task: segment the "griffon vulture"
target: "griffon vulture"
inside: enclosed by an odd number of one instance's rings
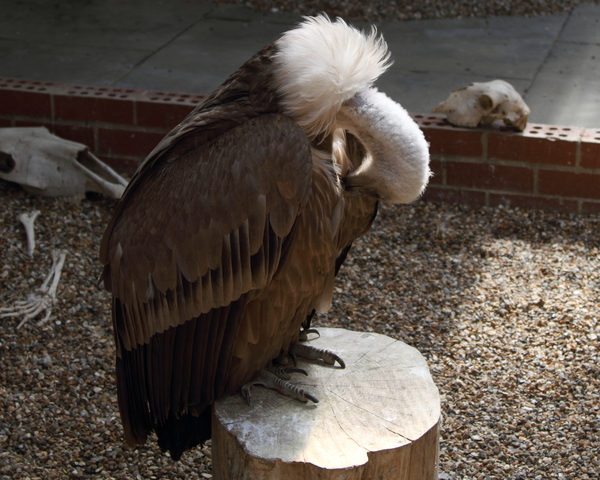
[[[300,349],[295,347],[315,310],[324,311],[330,306],[335,276],[353,241],[368,231],[376,214],[378,202],[405,203],[419,198],[429,178],[429,149],[422,133],[403,108],[371,85],[390,66],[387,46],[374,30],[367,35],[339,21],[322,16],[308,19],[248,60],[159,143],[138,169],[127,188],[102,239],[100,258],[104,266],[102,277],[107,290],[112,292],[112,314],[116,347],[116,372],[120,413],[128,445],[142,444],[153,429],[157,434],[159,445],[176,460],[185,450],[210,438],[210,406],[218,397],[237,392],[280,359]],[[334,355],[316,353],[330,364],[339,359]],[[295,395],[302,400],[317,400],[306,392]]]

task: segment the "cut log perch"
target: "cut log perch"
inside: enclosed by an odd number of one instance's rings
[[[214,406],[212,438],[213,476],[214,480],[372,480],[424,480],[437,479],[438,473],[440,402],[438,391],[432,380],[426,361],[417,350],[401,342],[379,334],[352,332],[348,330],[321,328],[321,337],[309,342],[313,346],[334,350],[346,363],[346,369],[309,362],[299,358],[298,366],[307,370],[309,376],[294,374],[292,382],[317,396],[319,404],[304,404],[273,391],[258,387],[253,387],[251,405],[247,406],[239,394],[219,400]]]

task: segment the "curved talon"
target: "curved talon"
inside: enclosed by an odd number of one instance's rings
[[[241,389],[240,393],[245,402],[248,406],[250,406],[251,400],[251,390],[253,386],[253,383],[249,383],[242,386]]]
[[[301,390],[306,398],[316,404],[317,403],[319,403],[319,400],[313,395],[303,390]]]
[[[318,338],[320,338],[320,334],[318,330],[314,328],[310,328],[306,330],[303,331],[307,334],[305,335],[307,335],[312,333],[317,335]]]
[[[345,363],[341,357],[340,357],[336,354],[332,352],[328,352],[331,353],[335,361],[337,361],[340,366],[341,369],[345,369],[346,366]]]
[[[320,338],[320,334],[317,329],[311,328],[307,328],[309,329],[302,329],[299,334],[299,341],[307,341],[308,339],[308,335],[312,333],[317,335],[317,338]]]
[[[281,379],[285,380],[289,380],[291,378],[291,374],[295,373],[299,373],[308,376],[308,372],[302,368],[296,367],[279,366],[275,366],[271,368],[273,369],[268,370]]]
[[[331,351],[314,347],[313,346],[296,343],[290,347],[290,353],[312,360],[320,360],[329,365],[335,365],[336,360],[343,370],[345,367],[345,362],[338,355]]]

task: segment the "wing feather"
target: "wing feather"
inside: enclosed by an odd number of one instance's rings
[[[282,115],[270,114],[247,121],[200,148],[167,165],[158,164],[143,178],[138,178],[136,187],[123,201],[119,218],[105,234],[103,249],[113,254],[103,260],[106,266],[104,277],[113,292],[125,304],[124,328],[128,333],[123,336],[125,348],[146,343],[153,334],[178,325],[210,309],[227,305],[251,289],[261,289],[278,267],[282,241],[290,232],[296,218],[310,191],[310,150],[307,141],[296,124]],[[157,295],[157,302],[150,303],[156,310],[150,322],[143,305],[148,304],[148,293]],[[174,292],[181,290],[182,278],[194,285],[181,297]],[[294,178],[285,178],[290,171],[295,172]],[[273,147],[272,138],[278,139]]]
[[[138,306],[138,311],[143,315],[146,320],[148,324],[148,329],[151,331],[156,331],[160,329],[160,324],[157,319],[156,310],[155,308],[151,308],[151,301]]]
[[[256,254],[263,245],[265,230],[264,226],[266,222],[267,210],[266,195],[262,193],[259,193],[255,200],[252,210],[249,213],[247,221],[250,250],[250,255]]]
[[[152,160],[135,178],[135,185],[126,192],[102,240],[101,259],[105,265],[103,276],[106,288],[113,292],[113,317],[118,358],[117,365],[119,403],[128,444],[143,443],[151,429],[168,429],[173,418],[190,413],[197,415],[229,386],[227,371],[242,360],[233,355],[243,312],[251,296],[259,294],[272,279],[284,260],[286,253],[285,243],[311,192],[312,164],[308,142],[297,125],[282,114],[269,114],[251,119],[175,159],[171,156],[164,161]],[[249,324],[242,334],[255,344],[264,332]]]
[[[251,248],[248,224],[248,220],[245,220],[238,231],[238,239],[240,268],[242,280],[242,284],[241,287],[242,291],[248,291],[252,289],[254,284],[252,267],[251,262]]]
[[[229,255],[231,271],[231,288],[232,290],[230,294],[231,298],[239,298],[243,291],[242,287],[243,283],[243,271],[241,267],[241,254],[239,232],[240,234],[240,229],[235,229],[228,236],[230,253]]]

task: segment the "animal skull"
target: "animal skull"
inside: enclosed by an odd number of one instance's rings
[[[20,128],[0,128],[0,178],[20,184],[30,194],[54,197],[61,196],[83,198],[86,192],[97,192],[113,198],[120,198],[128,182],[93,155],[85,145],[62,139],[52,134],[45,127],[24,127]]]
[[[472,83],[468,86],[453,91],[447,99],[439,104],[432,112],[445,113],[449,122],[455,126],[476,127],[480,122],[491,123],[502,118],[505,124],[514,126],[522,131],[525,129],[530,109],[516,90],[508,83],[502,80],[495,80],[487,83]]]

